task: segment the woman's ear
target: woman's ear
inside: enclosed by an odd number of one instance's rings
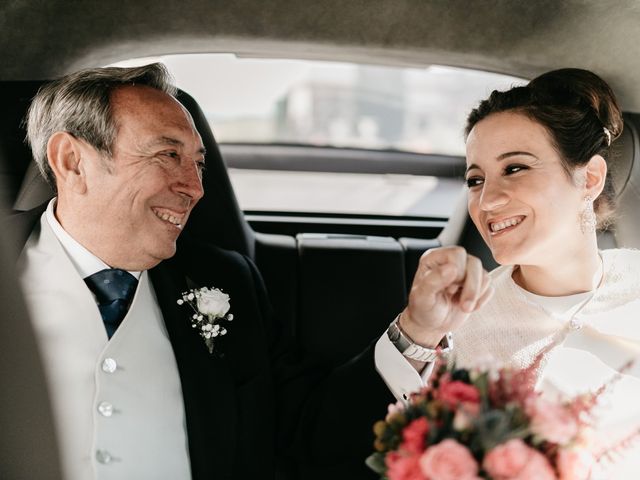
[[[78,140],[74,136],[67,132],[55,132],[49,139],[47,146],[47,156],[49,164],[55,176],[58,191],[62,192],[65,190],[83,194],[86,190],[86,184],[81,152],[81,146]]]
[[[604,188],[607,172],[607,163],[601,155],[594,155],[585,166],[585,183],[584,187],[585,191],[585,196],[589,196],[594,199],[598,197]]]

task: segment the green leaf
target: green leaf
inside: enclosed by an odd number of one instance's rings
[[[385,455],[381,453],[377,452],[371,455],[365,460],[365,464],[372,470],[383,477],[386,473],[386,466],[384,461]]]

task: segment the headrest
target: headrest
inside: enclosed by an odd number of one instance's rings
[[[640,162],[636,159],[640,152],[639,136],[640,116],[636,114],[625,114],[625,122],[623,134],[613,145],[611,167],[616,193],[617,206],[614,219],[614,235],[616,245],[620,247],[640,248],[640,216],[637,211],[640,204]]]
[[[207,120],[196,101],[187,93],[180,91],[177,98],[192,115],[195,125],[201,136],[207,152],[207,169],[203,179],[205,195],[194,209],[185,230],[191,235],[223,248],[235,250],[252,257],[254,253],[254,240],[253,233],[238,205],[227,171],[216,142]],[[36,207],[53,197],[53,191],[41,176],[34,161],[30,160],[13,205],[15,210],[24,211]],[[18,118],[23,119],[29,101],[21,103],[22,113]],[[22,140],[25,134],[24,129],[15,128],[21,132],[15,134]],[[24,159],[30,159],[31,155],[25,145]],[[20,156],[14,156],[13,160],[17,162]],[[38,89],[32,87],[33,94]],[[21,120],[17,120],[16,126],[20,124]],[[2,136],[7,131],[3,129]]]

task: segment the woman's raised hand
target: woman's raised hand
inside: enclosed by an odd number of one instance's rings
[[[407,307],[401,314],[399,322],[402,329],[415,342],[424,346],[434,348],[449,331],[454,331],[468,318],[469,314],[481,308],[490,298],[493,293],[488,274],[477,257],[468,254],[464,248],[455,246],[430,249],[422,255],[412,286]]]

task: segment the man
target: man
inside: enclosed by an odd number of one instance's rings
[[[57,188],[57,197],[45,206],[11,218],[9,228],[21,233],[24,249],[18,263],[23,289],[44,359],[58,435],[65,479],[158,479],[269,478],[275,469],[276,450],[295,454],[303,466],[322,466],[322,475],[331,478],[356,478],[365,474],[361,453],[369,448],[371,425],[393,398],[374,367],[373,348],[331,374],[301,365],[273,320],[259,273],[248,259],[180,235],[195,204],[203,195],[204,146],[189,114],[175,98],[165,70],[158,64],[130,69],[96,69],[75,73],[43,87],[34,100],[28,114],[28,138],[41,173]],[[234,319],[224,340],[216,341],[216,354],[212,356],[191,321],[192,311],[177,302],[189,288],[217,288],[229,295]],[[409,363],[384,334],[375,350],[375,365],[398,399],[422,384],[420,375],[432,350],[413,345]],[[400,320],[400,326],[437,343],[434,333],[422,329],[425,306],[415,300]],[[451,284],[468,285],[463,296],[470,296],[478,282],[466,281],[464,271],[451,275]],[[363,404],[350,410],[348,404],[356,398]]]

